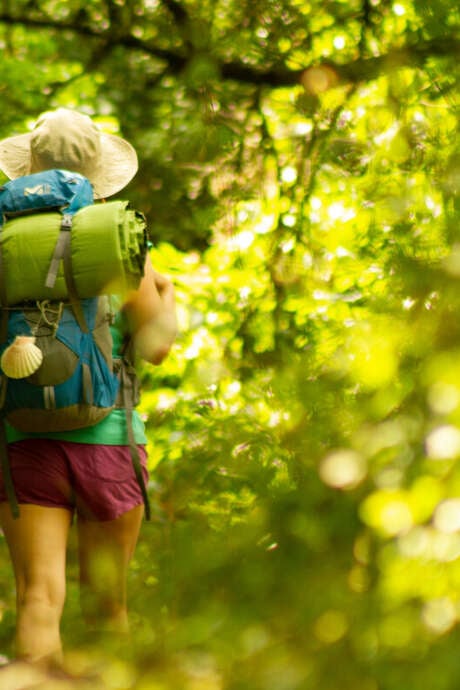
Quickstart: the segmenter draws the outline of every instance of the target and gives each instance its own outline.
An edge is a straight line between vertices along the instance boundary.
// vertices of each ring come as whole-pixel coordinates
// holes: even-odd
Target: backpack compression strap
[[[54,288],[58,273],[61,260],[63,259],[70,245],[70,234],[72,227],[72,214],[63,214],[60,230],[51,261],[45,282],[45,286],[49,288]]]
[[[49,288],[53,288],[56,281],[61,260],[63,261],[64,275],[66,285],[69,298],[73,312],[80,328],[84,333],[88,333],[89,331],[75,284],[72,267],[71,256],[71,240],[72,222],[73,218],[72,214],[64,213],[62,220],[59,235],[54,250],[53,255],[46,279],[45,286]]]

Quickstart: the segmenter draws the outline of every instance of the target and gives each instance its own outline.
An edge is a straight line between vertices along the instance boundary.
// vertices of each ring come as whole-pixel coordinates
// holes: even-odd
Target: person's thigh
[[[17,499],[20,504],[28,504],[72,510],[74,501],[73,492],[67,459],[59,441],[38,438],[23,440],[8,445],[8,459]],[[0,502],[6,501],[6,492],[0,470]]]
[[[80,517],[78,521],[80,576],[83,609],[88,620],[92,618],[95,623],[106,620],[123,629],[127,626],[127,604],[126,587],[128,567],[136,546],[142,521],[144,509],[143,505],[138,505],[114,520],[101,522],[84,520]]]
[[[34,590],[37,594],[58,605],[63,602],[65,590],[65,570],[67,538],[72,516],[71,511],[63,508],[53,508],[36,505],[20,504],[20,518],[13,518],[8,503],[0,503],[0,523],[10,552],[16,580],[18,601],[21,601],[27,591]]]

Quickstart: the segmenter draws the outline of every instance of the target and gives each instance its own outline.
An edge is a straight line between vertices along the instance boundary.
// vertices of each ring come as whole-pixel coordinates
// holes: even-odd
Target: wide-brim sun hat
[[[109,134],[100,130],[90,117],[77,111],[61,108],[41,114],[31,132],[10,137],[0,141],[0,168],[8,178],[12,179],[49,169],[58,168],[80,173],[90,180],[95,198],[103,198],[111,196],[125,187],[134,176],[138,168],[137,154],[131,144],[119,136]]]

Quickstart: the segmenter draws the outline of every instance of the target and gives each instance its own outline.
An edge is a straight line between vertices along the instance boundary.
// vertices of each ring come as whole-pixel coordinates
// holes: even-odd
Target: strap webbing
[[[122,361],[121,368],[120,382],[122,387],[123,406],[125,410],[129,448],[130,453],[136,478],[142,493],[145,509],[145,514],[146,520],[150,520],[151,515],[150,504],[144,480],[139,452],[135,441],[133,427],[133,406],[128,394],[129,386],[129,381],[126,376],[124,363]]]
[[[8,455],[8,448],[4,418],[2,414],[0,421],[0,453],[2,473],[5,490],[12,514],[15,519],[19,517],[19,507],[12,477]]]
[[[87,363],[83,362],[82,365],[82,382],[83,400],[85,404],[90,405],[94,405],[94,394],[91,373],[90,367]]]
[[[7,300],[5,267],[4,263],[3,244],[1,235],[3,227],[0,227],[0,307],[4,307],[1,309],[0,322],[0,342],[4,342],[7,338],[8,320]]]
[[[70,243],[70,234],[71,226],[64,225],[64,220],[63,220],[58,238],[56,243],[46,279],[45,284],[46,288],[54,288],[58,274],[60,263],[64,256],[65,252],[65,248],[68,243]]]
[[[64,256],[64,274],[70,303],[76,319],[81,330],[85,333],[89,333],[89,329],[85,317],[80,299],[79,299],[73,275],[70,248],[70,242]]]
[[[7,441],[4,417],[3,412],[0,416],[0,461],[4,485],[7,498],[14,518],[19,518],[19,508],[10,469]],[[2,238],[0,234],[0,308],[1,312],[0,321],[0,341],[5,342],[7,338],[8,317],[6,285]],[[1,395],[0,406],[3,407],[5,401],[7,381],[6,377],[2,375],[1,386]]]
[[[70,303],[76,319],[80,328],[84,333],[88,333],[89,330],[76,287],[73,274],[71,258],[71,246],[72,214],[64,214],[62,219],[60,232],[54,250],[53,255],[46,279],[45,283],[46,287],[53,288],[58,274],[59,266],[62,259],[63,262],[64,276]]]

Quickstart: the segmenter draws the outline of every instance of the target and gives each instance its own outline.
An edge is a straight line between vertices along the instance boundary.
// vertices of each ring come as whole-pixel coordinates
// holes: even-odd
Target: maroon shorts
[[[104,521],[112,520],[143,502],[142,493],[136,478],[128,446],[98,445],[43,439],[28,439],[9,444],[8,452],[12,476],[19,504],[30,504],[53,507],[61,507],[76,512],[82,518],[87,520]],[[144,446],[138,446],[145,480],[147,483],[146,454]],[[0,471],[0,503],[7,500],[2,476]]]

